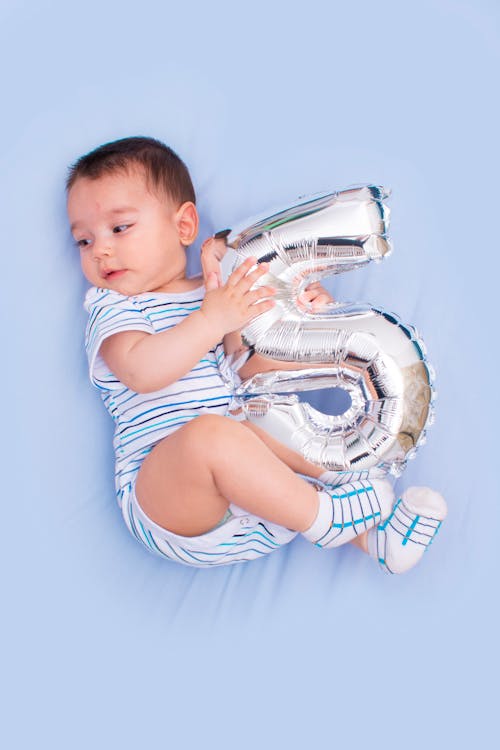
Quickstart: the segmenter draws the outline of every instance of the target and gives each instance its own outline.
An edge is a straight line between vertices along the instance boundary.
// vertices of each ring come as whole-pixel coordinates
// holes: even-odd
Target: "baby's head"
[[[146,292],[175,290],[176,283],[185,278],[186,264],[185,248],[193,242],[197,235],[199,222],[193,185],[187,168],[180,158],[166,145],[155,139],[144,137],[130,137],[105,144],[78,159],[70,168],[66,183],[67,195],[67,208],[72,234],[79,249],[83,273],[92,285],[112,289],[128,296]]]

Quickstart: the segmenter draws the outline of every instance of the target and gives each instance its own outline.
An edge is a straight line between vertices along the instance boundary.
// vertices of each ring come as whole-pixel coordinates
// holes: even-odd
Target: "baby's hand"
[[[227,249],[225,238],[220,238],[210,237],[204,241],[201,247],[201,260],[204,282],[206,286],[208,275],[215,272],[218,283],[218,286],[222,286],[222,282],[220,266],[220,262],[226,253]]]
[[[319,282],[311,282],[299,296],[300,301],[306,304],[307,307],[313,311],[320,309],[326,303],[334,302],[334,299],[328,292]]]
[[[255,270],[248,272],[257,262],[256,258],[247,258],[231,275],[225,285],[221,286],[216,271],[210,271],[205,281],[206,295],[200,309],[214,330],[220,331],[221,338],[226,334],[240,329],[260,314],[270,309],[275,304],[273,299],[267,299],[275,293],[276,289],[271,286],[263,286],[251,291],[251,288],[268,270],[269,263],[261,263]]]

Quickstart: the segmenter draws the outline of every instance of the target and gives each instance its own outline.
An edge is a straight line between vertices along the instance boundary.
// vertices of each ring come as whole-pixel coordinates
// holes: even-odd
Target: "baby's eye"
[[[114,227],[113,230],[114,233],[119,233],[123,230],[127,229],[129,225],[121,225]]]
[[[83,248],[86,247],[89,242],[89,241],[85,239],[80,239],[82,240],[75,241],[75,245],[79,248]]]

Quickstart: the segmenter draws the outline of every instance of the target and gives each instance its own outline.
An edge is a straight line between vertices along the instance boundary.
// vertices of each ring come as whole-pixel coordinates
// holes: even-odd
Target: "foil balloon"
[[[258,285],[273,285],[277,290],[274,307],[255,318],[242,332],[244,341],[269,362],[260,372],[241,384],[236,392],[247,418],[315,464],[334,471],[361,470],[376,466],[397,476],[425,439],[426,428],[434,420],[434,373],[427,360],[423,342],[414,327],[403,324],[397,316],[371,304],[333,302],[314,312],[301,301],[302,292],[313,281],[380,261],[392,251],[388,237],[389,211],[385,203],[388,193],[380,186],[366,185],[302,199],[291,206],[226,233],[226,244],[235,251],[231,262],[234,269],[250,256],[270,263],[268,272],[259,280]],[[301,401],[297,394],[302,391],[341,388],[348,394],[348,406],[342,414],[324,413]]]

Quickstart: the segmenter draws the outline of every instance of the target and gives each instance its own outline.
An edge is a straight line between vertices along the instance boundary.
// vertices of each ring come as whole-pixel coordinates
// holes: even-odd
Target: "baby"
[[[283,363],[273,362],[256,354],[242,356],[240,329],[274,304],[272,286],[253,287],[268,267],[250,257],[222,283],[218,265],[225,252],[224,240],[211,238],[202,245],[203,278],[186,277],[186,248],[196,240],[199,222],[194,189],[186,165],[168,146],[153,138],[133,137],[110,142],[77,159],[67,178],[67,210],[84,275],[91,285],[84,301],[88,316],[86,343],[91,378],[115,422],[116,483],[118,502],[129,531],[154,554],[196,567],[232,564],[260,557],[289,542],[298,533],[319,547],[330,548],[352,541],[375,559],[386,572],[402,573],[418,563],[446,516],[446,504],[440,494],[424,487],[411,487],[397,500],[390,483],[378,470],[355,472],[325,472],[244,419],[234,407],[234,385],[260,371],[283,368]],[[314,306],[330,298],[317,282],[306,289],[307,300]]]

